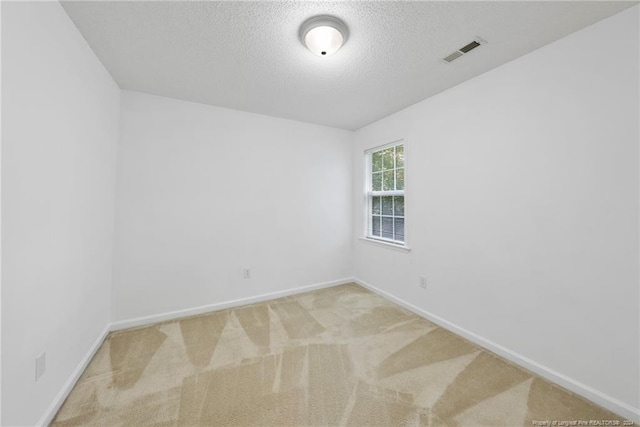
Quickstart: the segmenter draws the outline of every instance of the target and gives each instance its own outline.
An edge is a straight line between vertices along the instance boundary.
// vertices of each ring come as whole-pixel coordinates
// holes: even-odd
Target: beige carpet
[[[532,426],[534,421],[622,420],[617,416],[494,355],[357,285],[350,284],[257,304],[110,334],[90,364],[55,418],[54,425],[78,425],[283,426],[326,425],[435,426]]]

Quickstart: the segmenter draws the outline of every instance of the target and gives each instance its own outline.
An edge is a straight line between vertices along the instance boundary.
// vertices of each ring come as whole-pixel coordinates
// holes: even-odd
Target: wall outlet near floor
[[[247,268],[244,268],[242,271],[244,280],[245,279],[250,279],[251,277],[251,270]]]
[[[421,276],[420,279],[419,285],[422,289],[426,289],[427,287],[427,278],[425,276]]]
[[[36,359],[36,368],[35,379],[37,382],[41,376],[45,373],[46,367],[46,352],[42,352]]]

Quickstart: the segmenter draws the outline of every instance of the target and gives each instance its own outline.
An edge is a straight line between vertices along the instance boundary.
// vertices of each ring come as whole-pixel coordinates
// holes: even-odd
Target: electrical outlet
[[[243,269],[243,278],[246,279],[250,279],[251,277],[251,270],[247,268]]]
[[[421,288],[426,289],[427,287],[427,278],[425,276],[421,276],[420,278],[420,282],[419,284]]]
[[[42,352],[36,359],[36,373],[35,378],[37,382],[42,376],[45,372],[46,368],[46,352]]]

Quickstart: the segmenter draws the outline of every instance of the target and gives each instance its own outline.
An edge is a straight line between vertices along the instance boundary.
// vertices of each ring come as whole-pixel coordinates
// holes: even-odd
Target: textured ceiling
[[[131,2],[80,1],[62,3],[64,8],[121,88],[269,115],[353,130],[469,79],[637,3],[604,1],[536,2],[274,2],[194,2]],[[333,14],[344,20],[350,29],[349,41],[332,57],[319,57],[306,50],[298,39],[299,24],[315,14]],[[477,36],[489,42],[450,64],[443,63],[441,59]]]

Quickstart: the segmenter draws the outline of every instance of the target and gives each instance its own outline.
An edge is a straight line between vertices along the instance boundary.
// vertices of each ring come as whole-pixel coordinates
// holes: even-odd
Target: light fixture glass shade
[[[303,23],[300,29],[300,37],[302,42],[310,51],[319,56],[330,56],[340,49],[342,45],[346,42],[348,31],[346,25],[339,19],[331,16],[321,15],[309,19]]]
[[[328,26],[318,26],[307,32],[304,40],[305,44],[310,51],[319,56],[328,56],[333,54],[342,46],[343,40],[342,34],[335,28]]]

